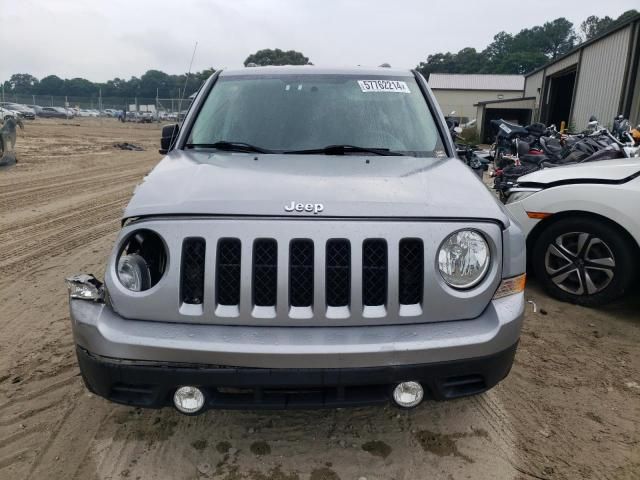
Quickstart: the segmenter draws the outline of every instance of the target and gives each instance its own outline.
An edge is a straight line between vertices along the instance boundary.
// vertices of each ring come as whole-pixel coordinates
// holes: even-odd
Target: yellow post
[[[565,121],[562,121],[560,125],[560,130],[558,130],[562,133],[566,132],[565,131],[566,123]]]

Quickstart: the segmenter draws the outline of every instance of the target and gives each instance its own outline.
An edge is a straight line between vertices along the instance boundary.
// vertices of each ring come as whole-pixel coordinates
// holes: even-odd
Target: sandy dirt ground
[[[253,480],[420,479],[640,479],[640,296],[637,292],[629,300],[603,310],[590,310],[553,301],[532,285],[526,295],[537,303],[537,314],[528,304],[524,331],[511,375],[495,389],[480,396],[443,403],[428,401],[409,413],[391,407],[302,412],[246,412],[212,411],[198,417],[184,417],[170,409],[156,411],[133,409],[109,403],[85,391],[76,364],[63,277],[76,272],[92,272],[100,276],[119,227],[119,217],[134,187],[158,160],[158,125],[121,125],[112,120],[69,120],[28,122],[17,143],[18,165],[0,171],[0,479],[249,479]],[[132,142],[147,148],[144,152],[114,150],[113,142]]]

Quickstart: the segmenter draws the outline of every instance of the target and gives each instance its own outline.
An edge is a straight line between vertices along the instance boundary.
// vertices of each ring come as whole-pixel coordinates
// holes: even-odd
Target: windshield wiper
[[[194,143],[186,144],[184,148],[213,148],[225,151],[246,152],[252,152],[268,154],[269,153],[277,153],[274,151],[242,142],[222,141],[212,143]]]
[[[383,156],[404,156],[404,153],[393,151],[387,148],[365,147],[350,145],[330,145],[322,148],[302,150],[294,150],[284,151],[285,154],[315,154],[338,155],[344,155],[350,153],[355,153],[359,152],[366,153],[370,153]]]

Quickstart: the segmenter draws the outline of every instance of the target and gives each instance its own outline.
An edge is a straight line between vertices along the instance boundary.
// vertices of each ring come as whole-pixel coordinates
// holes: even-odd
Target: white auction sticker
[[[406,93],[411,93],[405,81],[385,80],[357,80],[362,92],[383,92]]]

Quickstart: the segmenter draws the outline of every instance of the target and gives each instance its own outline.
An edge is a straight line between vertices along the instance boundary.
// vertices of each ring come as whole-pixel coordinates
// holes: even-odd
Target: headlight
[[[148,290],[158,283],[164,274],[168,262],[165,244],[158,234],[150,230],[142,229],[131,233],[123,242],[116,260],[115,266],[117,278],[126,289],[137,292]]]
[[[150,270],[144,259],[139,255],[134,253],[129,255],[122,255],[118,261],[117,270],[118,278],[124,287],[132,291],[143,291],[150,288],[151,280]]]
[[[528,197],[540,191],[542,189],[519,189],[515,188],[510,190],[509,190],[507,199],[506,204],[514,203],[514,202],[523,200]]]
[[[491,258],[488,244],[481,234],[473,230],[461,230],[453,234],[443,242],[438,253],[439,270],[445,282],[450,286],[457,289],[468,289],[478,284],[484,277],[489,269]]]

